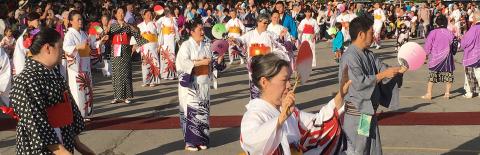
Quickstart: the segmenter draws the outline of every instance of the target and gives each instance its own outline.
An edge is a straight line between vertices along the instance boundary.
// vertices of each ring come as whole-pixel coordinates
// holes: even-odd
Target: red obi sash
[[[128,45],[130,43],[128,35],[125,33],[120,33],[122,34],[117,34],[113,36],[112,44],[119,44]]]
[[[314,34],[314,27],[312,25],[306,24],[304,26],[303,33],[306,34]]]
[[[55,128],[64,127],[71,124],[73,121],[73,115],[72,106],[70,100],[69,101],[68,91],[65,91],[63,95],[63,101],[52,106],[47,108],[47,111],[48,121],[51,126]]]

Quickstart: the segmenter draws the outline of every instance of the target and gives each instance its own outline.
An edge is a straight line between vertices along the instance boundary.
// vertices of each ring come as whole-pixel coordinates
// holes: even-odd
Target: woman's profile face
[[[266,82],[265,86],[263,86],[262,93],[262,94],[266,94],[271,95],[269,98],[271,97],[276,102],[272,104],[274,104],[280,106],[281,104],[282,99],[286,96],[291,87],[290,78],[290,72],[288,67],[282,67],[278,74]]]

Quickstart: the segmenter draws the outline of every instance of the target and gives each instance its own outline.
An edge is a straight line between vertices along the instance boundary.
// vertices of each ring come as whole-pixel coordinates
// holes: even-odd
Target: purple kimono
[[[453,58],[453,54],[450,48],[452,42],[455,37],[453,33],[446,28],[437,28],[439,29],[432,30],[429,34],[424,46],[425,51],[429,57],[428,67],[431,71],[444,72],[452,72],[455,68]]]
[[[480,24],[477,24],[473,26],[466,32],[461,41],[461,48],[465,50],[464,51],[463,66],[468,67],[480,67]]]

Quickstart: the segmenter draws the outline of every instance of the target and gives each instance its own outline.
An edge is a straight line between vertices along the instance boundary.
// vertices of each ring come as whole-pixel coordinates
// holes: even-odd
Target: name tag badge
[[[361,114],[358,127],[357,132],[359,135],[363,135],[364,136],[369,137],[369,135],[371,124],[371,120],[372,116],[364,114]]]

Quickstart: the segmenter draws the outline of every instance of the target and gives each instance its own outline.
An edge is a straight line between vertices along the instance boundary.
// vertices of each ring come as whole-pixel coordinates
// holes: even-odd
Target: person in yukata
[[[394,108],[398,104],[399,98],[399,88],[403,79],[402,74],[408,69],[405,67],[389,67],[385,64],[371,51],[367,49],[371,44],[373,40],[373,20],[362,16],[352,20],[350,27],[349,32],[353,41],[342,57],[340,63],[340,68],[348,67],[348,76],[352,83],[345,98],[345,114],[343,122],[343,129],[346,135],[347,141],[347,149],[346,154],[351,155],[357,155],[361,154],[368,155],[381,155],[382,153],[377,117],[375,113],[379,105],[390,108]],[[339,77],[342,77],[343,72],[339,72]]]
[[[185,149],[189,151],[195,151],[207,149],[209,142],[209,133],[210,97],[210,88],[213,77],[212,73],[213,69],[220,71],[224,70],[226,66],[223,60],[223,55],[217,55],[211,51],[209,45],[204,40],[204,33],[203,24],[200,19],[195,19],[186,24],[191,36],[191,37],[180,46],[178,54],[176,58],[176,69],[179,73],[179,83],[178,87],[180,119],[185,142]]]
[[[466,93],[464,95],[465,98],[472,98],[475,93],[480,93],[480,84],[479,86],[480,78],[480,55],[478,50],[474,50],[480,48],[480,11],[476,11],[472,14],[473,18],[474,25],[466,32],[461,41],[461,46],[464,50],[463,65],[465,68],[465,81],[464,88]]]
[[[448,21],[447,17],[441,14],[434,22],[439,26],[430,32],[425,42],[424,49],[428,56],[428,63],[429,73],[427,87],[427,91],[425,95],[420,98],[430,100],[432,96],[432,91],[434,83],[445,83],[445,92],[443,97],[446,99],[450,99],[450,93],[451,85],[454,81],[454,76],[453,71],[455,70],[454,57],[458,44],[453,46],[456,48],[451,48],[454,41],[455,37],[454,33],[447,29]]]
[[[315,114],[302,111],[295,107],[295,96],[290,82],[291,70],[288,62],[280,58],[273,53],[253,57],[252,64],[252,80],[261,91],[260,97],[252,100],[246,105],[247,110],[244,114],[241,123],[241,132],[240,143],[242,148],[246,154],[259,155],[286,155],[302,153],[307,154],[337,155],[344,152],[344,147],[345,138],[341,128],[341,118],[344,112],[343,103],[343,99],[351,82],[348,78],[347,67],[343,71],[345,72],[340,83],[339,91],[334,98],[320,108],[319,112]]]
[[[16,154],[20,155],[29,154],[39,155],[62,154],[69,155],[73,154],[75,149],[80,153],[84,155],[91,155],[95,154],[91,149],[81,142],[78,135],[84,130],[85,126],[81,113],[75,102],[69,89],[67,83],[60,73],[58,65],[61,61],[62,52],[61,37],[59,33],[53,29],[50,28],[41,30],[35,34],[30,45],[25,46],[33,56],[27,58],[24,70],[14,78],[11,93],[11,103],[15,113],[20,117],[16,127]]]

